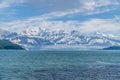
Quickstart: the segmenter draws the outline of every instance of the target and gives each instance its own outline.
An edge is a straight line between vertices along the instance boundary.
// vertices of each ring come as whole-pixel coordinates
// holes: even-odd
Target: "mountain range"
[[[65,29],[59,30],[53,30],[47,29],[43,29],[39,27],[33,27],[35,28],[30,28],[23,30],[20,32],[12,32],[0,29],[0,35],[1,39],[6,39],[25,48],[26,49],[36,49],[53,48],[75,48],[82,49],[80,48],[84,49],[99,48],[103,48],[113,46],[120,46],[120,38],[116,36],[108,34],[105,34],[98,32],[91,34],[83,34],[79,32],[81,31],[74,30],[68,31],[68,32],[63,30]]]
[[[103,50],[120,50],[120,46],[109,46],[111,47],[103,48]]]

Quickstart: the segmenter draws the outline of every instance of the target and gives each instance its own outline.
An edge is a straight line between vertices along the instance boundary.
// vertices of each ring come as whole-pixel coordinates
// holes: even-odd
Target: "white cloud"
[[[110,19],[93,19],[86,21],[82,23],[79,21],[70,21],[68,20],[67,22],[59,21],[51,21],[47,20],[50,19],[54,17],[59,17],[72,15],[77,14],[88,15],[102,13],[115,9],[119,9],[120,5],[120,0],[80,0],[79,3],[80,4],[76,7],[65,9],[61,11],[62,10],[55,10],[50,13],[42,15],[42,16],[30,18],[28,19],[15,21],[7,23],[1,23],[1,28],[6,29],[12,31],[21,31],[28,28],[33,27],[50,28],[48,29],[54,30],[52,29],[57,30],[62,29],[70,31],[71,30],[78,30],[83,33],[102,32],[114,33],[113,34],[119,33],[120,29],[120,20],[119,16],[116,16],[116,18]],[[14,0],[2,0],[0,3],[0,9],[8,8],[12,6],[14,3],[15,5],[17,4],[26,2],[26,0],[20,0],[18,1]],[[61,6],[64,8],[65,5]],[[66,6],[65,8],[67,8]],[[59,6],[60,8],[60,5]]]
[[[0,5],[0,9],[2,9],[8,7],[9,7],[8,3],[4,2],[1,2]]]
[[[88,21],[86,21],[83,23],[82,23],[80,28],[82,32],[90,32],[88,33],[96,32],[100,32],[109,33],[113,33],[114,34],[119,33],[120,29],[120,23],[119,24],[118,19],[114,18],[115,19],[92,19]],[[119,20],[120,21],[120,17]]]
[[[61,0],[36,0],[38,1],[30,0],[1,0],[0,3],[0,9],[3,9],[11,7],[16,5],[20,5],[18,4],[22,5],[23,2],[23,5],[30,6],[29,8],[30,8],[34,9],[35,7],[33,6],[36,6],[39,11],[39,9],[42,10],[40,9],[47,11],[51,12],[50,13],[49,15],[53,15],[52,16],[54,15],[58,17],[69,15],[76,14],[81,14],[86,15],[84,14],[88,15],[102,13],[115,9],[119,9],[120,7],[120,0],[75,0],[77,1],[73,0],[65,0],[67,1]],[[53,9],[55,10],[52,10]]]
[[[54,16],[59,17],[64,16],[69,15],[67,16],[74,14],[79,14],[86,15],[97,14],[107,12],[112,10],[119,9],[120,7],[120,1],[118,0],[80,0],[79,3],[79,4],[76,8],[72,8],[65,11],[60,11],[52,12],[49,14],[46,15],[48,16],[49,15],[53,17],[56,17]]]
[[[19,3],[24,3],[24,0],[0,0],[0,9],[3,9],[11,7],[14,5],[18,4]]]
[[[11,22],[7,23],[1,23],[1,28],[6,29],[10,31],[20,32],[29,28],[38,27],[42,28],[43,29],[58,30],[64,30],[66,31],[77,30],[82,33],[88,33],[86,34],[91,33],[98,32],[109,33],[118,34],[120,30],[120,19],[118,16],[112,19],[92,19],[84,22],[76,21],[65,21],[67,22],[61,21],[50,21],[40,17],[27,19],[26,20],[16,21]]]
[[[20,32],[30,28],[39,27],[43,29],[57,30],[61,30],[70,31],[73,29],[73,30],[76,29],[76,25],[79,25],[79,22],[77,21],[69,21],[65,22],[61,21],[50,21],[43,18],[43,19],[39,17],[40,18],[31,18],[26,20],[18,21],[20,20],[16,21],[15,21],[7,23],[1,23],[1,28],[9,31],[16,32]]]

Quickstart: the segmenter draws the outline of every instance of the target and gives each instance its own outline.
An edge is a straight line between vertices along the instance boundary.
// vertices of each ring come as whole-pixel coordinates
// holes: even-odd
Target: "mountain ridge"
[[[23,50],[25,49],[20,46],[11,42],[8,40],[3,39],[1,40],[0,41],[0,49],[5,50],[3,49],[8,50]]]
[[[33,48],[38,47],[43,48],[45,46],[49,46],[64,45],[73,46],[71,45],[75,46],[75,45],[79,47],[80,46],[87,46],[87,48],[91,47],[91,46],[96,48],[97,47],[104,47],[102,48],[116,45],[118,46],[120,45],[120,41],[119,37],[113,36],[114,35],[105,34],[97,32],[94,34],[87,35],[79,33],[81,32],[76,30],[72,30],[69,32],[67,32],[63,30],[56,30],[44,29],[37,27],[34,28],[30,28],[17,33],[18,32],[13,32],[6,34],[1,34],[2,38],[7,39],[14,43],[18,44],[24,47],[29,49],[30,47]]]
[[[111,47],[103,48],[103,50],[120,50],[120,46],[109,46]]]

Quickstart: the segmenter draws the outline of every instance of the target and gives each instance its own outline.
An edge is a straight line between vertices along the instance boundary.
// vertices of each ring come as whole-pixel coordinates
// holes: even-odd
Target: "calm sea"
[[[120,80],[120,51],[9,51],[4,50],[0,51],[0,80]]]

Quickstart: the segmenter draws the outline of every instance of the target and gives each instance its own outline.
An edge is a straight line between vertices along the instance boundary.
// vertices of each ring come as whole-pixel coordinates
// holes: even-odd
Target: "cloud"
[[[6,23],[0,23],[1,24],[1,28],[9,31],[16,32],[20,32],[30,28],[39,27],[43,29],[50,29],[51,31],[54,30],[60,30],[71,31],[73,28],[73,30],[76,29],[76,25],[78,24],[79,25],[78,21],[66,21],[68,22],[60,21],[50,21],[43,18],[39,18],[41,17],[37,18],[30,18],[25,20],[21,20],[9,22],[8,23],[4,22]]]
[[[27,5],[31,7],[31,8],[35,8],[48,11],[60,11],[69,10],[67,9],[75,8],[79,6],[80,2],[79,0],[35,0],[37,1],[31,0],[26,0],[25,4],[26,2],[26,6]]]
[[[90,34],[88,33],[100,32],[107,33],[116,34],[114,35],[118,34],[119,36],[120,26],[120,18],[118,15],[117,17],[110,19],[92,19],[82,22],[74,20],[74,21],[72,20],[71,22],[70,20],[65,22],[63,21],[53,21],[47,20],[43,18],[39,17],[35,18],[31,18],[24,20],[20,20],[7,23],[1,23],[1,28],[6,29],[10,31],[16,32],[20,32],[30,28],[39,27],[43,29],[50,29],[51,31],[54,30],[64,30],[68,32],[69,31],[73,30],[77,30],[81,33]]]
[[[86,21],[82,23],[80,28],[81,30],[81,31],[90,33],[94,32],[98,32],[111,33],[116,34],[117,33],[118,34],[120,30],[120,26],[119,28],[120,24],[118,21],[118,19],[114,18],[112,19],[93,19]],[[120,21],[120,18],[119,19]]]
[[[119,9],[120,5],[120,0],[36,0],[38,1],[30,0],[26,0],[26,5],[30,6],[30,7],[46,11],[51,12],[52,12],[51,14],[55,15],[55,14],[59,16],[64,16],[74,14],[81,14],[86,15],[84,14],[88,15],[102,13],[107,12],[114,9]]]
[[[51,18],[54,18],[66,16],[78,14],[83,15],[89,15],[103,13],[116,9],[119,9],[120,7],[120,0],[35,0],[18,0],[20,1],[12,0],[0,0],[0,11],[4,12],[4,9],[8,9],[14,5],[24,5],[32,9],[42,10],[46,11],[46,14],[45,14],[35,17],[23,20],[14,21],[7,23],[1,23],[1,28],[6,29],[12,31],[21,31],[28,28],[35,27],[49,28],[52,30],[57,30],[61,29],[68,30],[78,30],[82,33],[102,32],[106,32],[116,34],[114,33],[119,33],[120,29],[120,20],[119,16],[114,17],[116,18],[108,19],[94,19],[88,20],[84,22],[76,21],[71,21],[69,20],[65,22],[63,21],[50,21]],[[15,15],[15,11],[13,9],[14,13]],[[4,14],[8,14],[7,12]]]
[[[3,9],[15,6],[15,5],[19,6],[17,5],[23,5],[29,8],[30,9],[38,10],[42,10],[43,11],[47,13],[45,14],[60,16],[58,17],[62,16],[66,16],[76,14],[89,15],[93,14],[97,14],[107,12],[114,9],[119,9],[120,7],[120,0],[35,0],[37,1],[33,0],[18,0],[20,1],[16,0],[18,1],[14,0],[0,0],[0,9]]]
[[[24,3],[24,0],[17,0],[19,1],[15,0],[0,0],[0,21],[2,21],[6,20],[4,21],[8,20],[16,14],[17,14],[15,8],[12,7],[15,7]],[[9,18],[8,19],[8,17],[9,17]]]
[[[114,10],[118,10],[120,7],[120,0],[76,0],[79,1],[76,5],[78,6],[75,6],[71,4],[72,5],[68,4],[72,7],[66,8],[68,7],[64,7],[64,6],[68,6],[63,4],[62,6],[57,5],[60,7],[61,7],[62,11],[56,8],[57,9],[53,9],[56,10],[49,13],[47,13],[41,16],[47,19],[61,17],[74,15],[78,14],[79,15],[92,15],[102,13],[108,12]],[[49,9],[50,11],[50,8],[54,8],[52,6],[51,7],[47,7],[47,10]],[[39,5],[39,9],[41,9],[40,5]],[[46,10],[46,9],[42,8],[45,10]],[[45,0],[41,0],[43,1]],[[56,0],[58,1],[60,0]],[[39,2],[37,3],[39,4]],[[47,3],[47,0],[46,1]],[[52,3],[52,0],[51,1]],[[72,3],[72,0],[71,1]]]
[[[0,5],[0,9],[2,9],[8,7],[9,7],[8,3],[4,2],[1,2]]]
[[[13,3],[15,5],[19,3],[23,3],[25,1],[23,0],[18,0],[20,1],[12,0],[0,0],[0,9],[3,9],[8,8],[12,6],[13,6]]]

